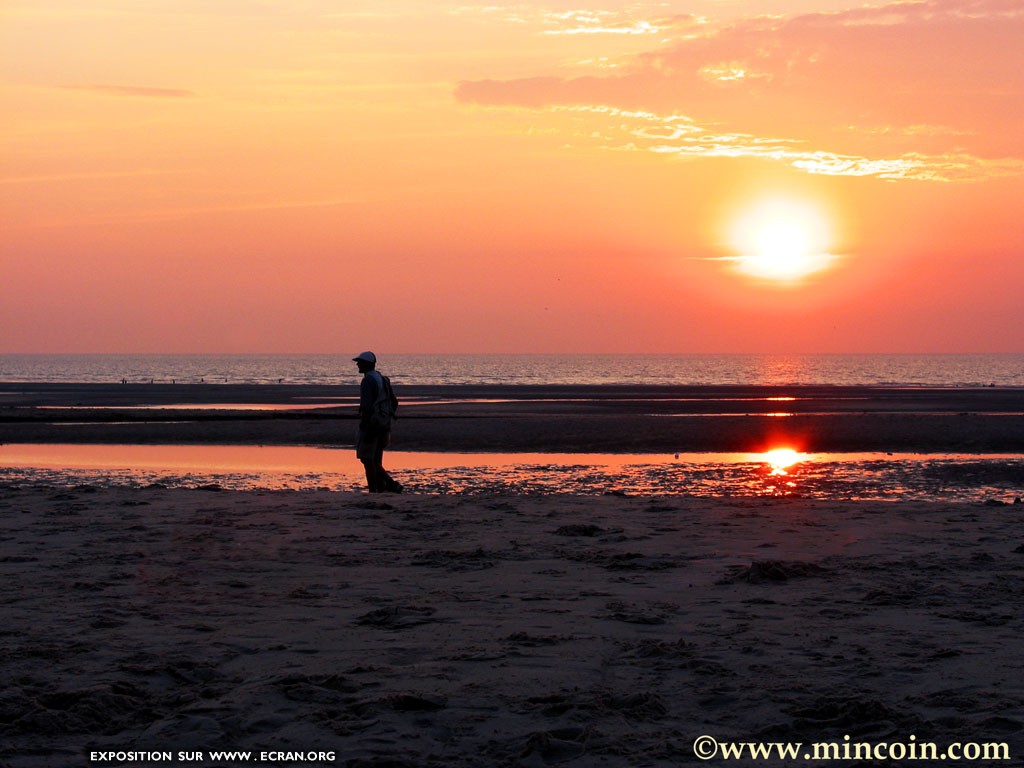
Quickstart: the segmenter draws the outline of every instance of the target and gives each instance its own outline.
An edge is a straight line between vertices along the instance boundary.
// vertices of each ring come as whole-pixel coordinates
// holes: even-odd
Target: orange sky
[[[0,352],[511,352],[1024,352],[1024,64],[1024,5],[1018,0],[927,0],[866,5],[850,0],[669,0],[665,2],[445,2],[358,0],[7,0],[0,8],[0,228]]]

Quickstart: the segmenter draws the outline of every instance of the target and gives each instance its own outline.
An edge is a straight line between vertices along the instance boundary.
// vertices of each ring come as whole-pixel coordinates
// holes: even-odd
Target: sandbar
[[[505,386],[452,386],[397,386],[402,401],[392,447],[405,451],[654,453],[763,451],[782,444],[807,452],[895,451],[899,452],[1024,453],[1024,388],[831,387]],[[348,446],[354,441],[356,386],[171,384],[129,385],[20,384],[0,384],[0,443],[72,443],[288,445]]]

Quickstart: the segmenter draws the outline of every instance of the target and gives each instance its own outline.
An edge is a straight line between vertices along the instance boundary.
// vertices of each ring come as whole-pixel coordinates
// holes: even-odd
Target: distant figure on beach
[[[383,453],[390,443],[391,429],[398,403],[391,390],[390,381],[376,370],[377,359],[373,352],[365,351],[352,359],[363,376],[360,387],[359,424],[356,453],[364,467],[369,491],[373,493],[386,492],[400,493],[403,487],[389,475],[383,466]]]

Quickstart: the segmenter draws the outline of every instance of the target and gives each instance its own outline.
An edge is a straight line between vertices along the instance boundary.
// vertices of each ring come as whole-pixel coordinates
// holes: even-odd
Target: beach
[[[0,3],[3,36],[0,285],[0,768],[272,768],[590,768],[1024,766],[1024,55],[1024,0],[639,0],[491,2],[11,0]]]
[[[9,768],[116,765],[550,766],[811,765],[825,754],[837,765],[893,765],[914,753],[932,765],[953,764],[952,756],[1009,756],[991,764],[1020,765],[1024,751],[1024,592],[1024,505],[1009,503],[847,501],[822,498],[604,492],[368,494],[322,490],[226,490],[217,484],[191,487],[48,484],[26,481],[0,487],[0,555],[5,622],[0,637],[0,671],[6,684],[0,709],[0,767]],[[1019,390],[564,388],[510,388],[406,390],[394,442],[425,450],[617,450],[721,446],[748,451],[804,435],[807,449],[840,444],[866,449],[1021,451],[1021,394]],[[354,422],[353,392],[346,388],[4,385],[0,441],[231,445],[349,445]],[[749,749],[795,750],[754,758]]]
[[[272,762],[356,766],[674,766],[699,764],[710,743],[799,743],[801,754],[828,744],[911,745],[1000,744],[1018,766],[1024,751],[1024,603],[1021,599],[1024,540],[1021,506],[851,503],[769,499],[712,500],[677,497],[474,497],[85,487],[70,489],[7,486],[0,493],[3,581],[3,766],[50,766],[151,764],[252,765]],[[736,765],[800,765],[804,759],[729,760]],[[210,759],[219,750],[253,752],[249,757]],[[896,764],[849,760],[833,764]]]

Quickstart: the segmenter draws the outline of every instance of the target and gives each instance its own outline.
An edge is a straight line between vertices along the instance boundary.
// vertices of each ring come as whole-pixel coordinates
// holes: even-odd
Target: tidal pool
[[[388,468],[409,492],[479,494],[599,494],[725,496],[786,496],[824,499],[1013,501],[1024,494],[1024,455],[846,453],[842,454],[803,454],[782,447],[765,453],[623,454],[482,454],[391,452],[385,456]],[[363,474],[351,448],[256,446],[0,444],[0,482],[8,484],[93,485],[193,487],[216,486],[226,489],[303,489],[362,490]]]

